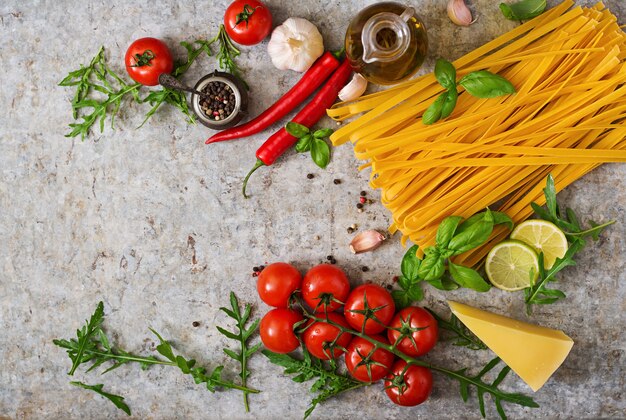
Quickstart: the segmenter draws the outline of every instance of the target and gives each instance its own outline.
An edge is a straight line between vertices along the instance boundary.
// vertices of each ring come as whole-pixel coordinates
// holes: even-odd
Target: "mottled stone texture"
[[[367,172],[359,173],[350,145],[336,148],[328,170],[318,170],[307,156],[289,153],[274,166],[260,169],[249,185],[250,200],[241,199],[240,183],[266,133],[241,141],[204,147],[203,141],[211,132],[202,126],[187,126],[178,111],[164,108],[139,130],[146,106],[124,105],[114,131],[108,126],[83,141],[66,138],[72,90],[56,86],[66,74],[88,60],[104,44],[112,67],[123,74],[122,59],[127,46],[135,37],[152,36],[166,39],[177,56],[184,54],[177,42],[214,35],[228,1],[4,1],[0,5],[0,61],[4,70],[0,90],[0,362],[0,418],[125,418],[123,413],[97,395],[69,386],[68,360],[64,352],[52,345],[53,338],[70,336],[102,299],[108,316],[105,325],[120,346],[134,352],[153,354],[154,340],[147,327],[157,328],[181,352],[207,366],[224,364],[231,377],[236,367],[221,351],[226,343],[214,326],[229,324],[218,308],[226,303],[231,289],[244,301],[254,303],[256,316],[268,309],[256,297],[252,266],[276,260],[290,261],[303,270],[333,254],[355,285],[368,280],[386,285],[398,271],[403,249],[395,238],[374,253],[351,256],[346,226],[355,223],[364,228],[386,229],[390,217],[378,202],[358,214],[355,204],[360,190],[367,189]],[[566,363],[535,397],[541,408],[533,410],[507,406],[511,418],[577,418],[624,417],[624,341],[626,222],[626,165],[604,165],[560,193],[561,202],[579,210],[584,219],[618,220],[599,241],[580,254],[578,266],[566,269],[560,285],[569,297],[562,303],[538,308],[531,321],[565,330],[577,342]],[[174,369],[123,367],[103,377],[79,372],[74,379],[106,384],[107,390],[124,395],[136,418],[301,418],[309,400],[306,384],[294,384],[260,355],[252,359],[250,385],[264,391],[250,398],[252,413],[245,415],[238,392],[211,394]],[[460,398],[456,383],[436,375],[434,393],[428,402],[417,408],[392,407],[379,384],[329,401],[314,412],[316,418],[476,418],[480,415],[474,397],[465,405]],[[517,25],[500,17],[495,0],[471,0],[477,22],[469,28],[454,27],[447,19],[444,0],[412,0],[428,27],[432,53],[421,72],[431,71],[437,56],[454,59]],[[371,1],[306,1],[268,0],[277,24],[290,16],[306,17],[318,25],[329,49],[339,48],[349,18]],[[275,71],[263,45],[243,49],[239,62],[251,87],[251,115],[258,114],[299,78],[296,73]],[[444,294],[428,288],[426,304],[442,312],[449,297],[525,320],[521,295],[494,290],[485,295],[464,291]],[[455,367],[477,368],[493,356],[488,352],[473,352],[441,343],[427,359]],[[189,84],[216,67],[215,59],[201,59],[184,78]],[[514,374],[503,385],[508,390],[531,392]],[[620,0],[605,1],[626,24],[626,4]],[[498,415],[488,401],[489,418]]]

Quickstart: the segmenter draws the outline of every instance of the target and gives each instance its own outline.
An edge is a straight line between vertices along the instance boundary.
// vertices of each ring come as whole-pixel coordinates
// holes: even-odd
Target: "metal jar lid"
[[[203,91],[204,87],[211,82],[221,82],[227,85],[233,92],[235,99],[235,104],[232,112],[228,117],[216,121],[205,114],[201,107],[201,99],[200,95],[192,94],[191,99],[192,109],[200,122],[204,125],[215,130],[222,130],[234,126],[240,122],[245,115],[247,115],[248,97],[247,91],[241,80],[228,73],[216,71],[206,75],[199,80],[194,87],[197,91]]]

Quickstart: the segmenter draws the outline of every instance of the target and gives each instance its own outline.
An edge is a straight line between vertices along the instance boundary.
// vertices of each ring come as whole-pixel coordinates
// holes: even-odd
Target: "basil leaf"
[[[297,141],[295,148],[298,153],[309,151],[311,147],[311,142],[312,138],[310,134],[306,134]]]
[[[484,216],[479,220],[463,229],[459,229],[458,233],[451,239],[448,248],[454,251],[454,255],[458,255],[469,250],[477,247],[483,244],[488,239],[492,232],[494,224],[492,213],[488,211],[480,214]]]
[[[480,292],[487,292],[491,287],[482,277],[478,272],[470,268],[461,265],[457,265],[449,261],[448,268],[450,273],[455,282],[464,287]]]
[[[503,77],[484,70],[469,73],[460,80],[459,84],[464,87],[467,92],[472,95],[479,98],[491,98],[516,93],[514,86],[507,80]]]
[[[320,129],[314,132],[313,135],[316,139],[317,138],[321,139],[329,137],[332,133],[333,135],[334,130],[329,128],[323,128],[325,129]]]
[[[328,164],[330,160],[330,148],[328,144],[324,140],[313,138],[311,145],[311,156],[316,165],[323,169],[325,169]]]
[[[402,275],[398,277],[398,283],[401,288],[405,290],[407,290],[409,289],[411,285],[411,281],[406,276]]]
[[[431,280],[436,279],[442,276],[444,272],[444,260],[438,253],[434,253],[427,256],[422,262],[418,270],[419,277],[427,281]]]
[[[455,232],[458,225],[463,218],[459,216],[449,216],[442,220],[438,228],[436,235],[436,245],[440,248],[445,248],[447,247]]]
[[[511,231],[514,227],[514,223],[512,219],[505,213],[501,212],[493,211],[492,210],[493,220],[494,225],[505,224]]]
[[[425,125],[430,125],[440,120],[442,112],[443,105],[447,98],[449,92],[444,92],[438,96],[436,100],[427,108],[422,117],[422,123]]]
[[[447,92],[448,94],[442,106],[441,115],[441,119],[447,118],[453,111],[456,105],[458,97],[458,93],[455,87]]]
[[[423,291],[421,287],[420,283],[416,283],[412,285],[411,286],[407,292],[407,296],[411,302],[415,301],[419,301],[423,299],[424,295]]]
[[[418,278],[418,271],[421,261],[416,255],[418,249],[418,245],[414,245],[409,248],[403,257],[401,264],[401,272],[404,277],[409,280],[414,280]],[[405,289],[408,287],[401,286]]]
[[[453,281],[447,274],[438,279],[428,280],[427,282],[436,288],[440,290],[447,291],[458,289],[459,285]]]
[[[545,11],[547,4],[546,0],[522,0],[515,3],[509,4],[502,3],[498,6],[506,19],[518,21],[528,20],[540,15]]]
[[[301,138],[307,134],[309,134],[310,130],[305,126],[298,123],[291,121],[293,122],[288,122],[285,127],[286,131],[293,136],[297,138]]]
[[[443,59],[438,59],[435,66],[434,74],[437,80],[442,86],[448,90],[452,90],[456,88],[456,70],[453,64]]]
[[[401,290],[392,290],[391,294],[394,300],[396,308],[399,309],[405,308],[411,304],[411,302],[405,291]]]

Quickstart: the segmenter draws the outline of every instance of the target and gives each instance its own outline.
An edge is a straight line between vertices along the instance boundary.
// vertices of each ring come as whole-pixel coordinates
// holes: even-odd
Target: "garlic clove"
[[[457,25],[464,26],[470,26],[473,22],[471,12],[463,0],[449,0],[447,7],[447,12],[449,17],[451,21]]]
[[[375,230],[366,230],[356,235],[351,242],[350,246],[350,250],[355,254],[371,251],[379,247],[386,238],[383,234]]]
[[[366,79],[359,73],[355,73],[351,81],[345,86],[341,90],[338,95],[338,96],[341,101],[351,101],[356,99],[362,95],[365,91],[367,87],[368,83]]]

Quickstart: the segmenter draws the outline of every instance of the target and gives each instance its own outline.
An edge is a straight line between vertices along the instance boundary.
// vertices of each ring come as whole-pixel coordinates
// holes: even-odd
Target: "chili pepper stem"
[[[242,188],[242,192],[245,199],[249,198],[249,197],[246,193],[246,189],[247,183],[250,177],[256,170],[262,166],[266,166],[264,162],[259,159],[258,159],[253,167],[248,173],[244,179]]]

